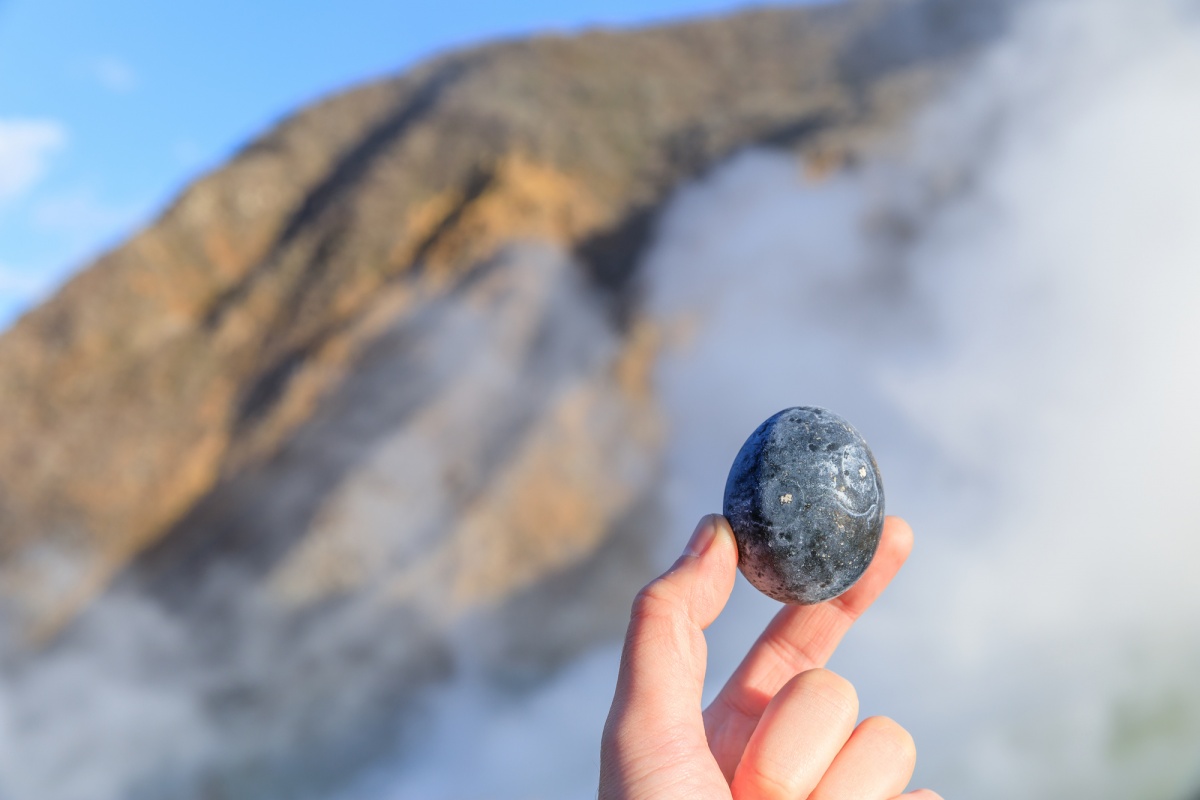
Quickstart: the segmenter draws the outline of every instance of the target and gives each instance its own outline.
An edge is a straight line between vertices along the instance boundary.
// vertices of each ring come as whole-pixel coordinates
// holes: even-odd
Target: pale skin
[[[873,563],[855,585],[839,598],[814,606],[785,606],[772,620],[710,706],[702,712],[701,699],[708,652],[703,631],[716,619],[730,597],[736,574],[737,550],[726,519],[712,514],[701,521],[679,560],[663,575],[645,587],[636,598],[622,656],[615,697],[602,737],[600,800],[647,800],[651,798],[735,798],[739,800],[942,800],[932,790],[905,792],[915,765],[915,746],[909,733],[890,719],[875,716],[858,722],[858,699],[851,683],[823,667],[850,626],[880,594],[905,561],[912,547],[912,530],[903,520],[889,516]]]

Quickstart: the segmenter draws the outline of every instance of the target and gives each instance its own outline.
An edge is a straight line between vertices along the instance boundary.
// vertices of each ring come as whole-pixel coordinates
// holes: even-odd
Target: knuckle
[[[631,619],[635,620],[675,616],[682,607],[682,599],[677,590],[668,582],[661,577],[644,586],[636,595],[632,606]]]

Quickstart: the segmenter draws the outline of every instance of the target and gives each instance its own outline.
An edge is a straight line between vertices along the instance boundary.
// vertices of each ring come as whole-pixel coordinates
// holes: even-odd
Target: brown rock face
[[[439,630],[474,609],[522,610],[552,635],[524,647],[518,659],[555,658],[607,631],[554,621],[573,602],[620,604],[646,576],[645,544],[655,532],[660,425],[649,380],[659,333],[638,314],[635,268],[658,206],[676,185],[747,145],[787,146],[803,154],[814,174],[837,168],[894,124],[942,71],[992,30],[998,17],[954,0],[901,0],[766,11],[666,28],[518,41],[440,57],[402,76],[346,92],[299,112],[191,187],[151,226],[99,260],[0,338],[0,580],[6,613],[19,629],[42,639],[63,629],[114,583],[139,590],[195,630],[196,658],[214,669],[207,700],[232,731],[246,731],[243,715],[264,714],[317,743],[340,737],[404,684],[440,670]],[[270,653],[318,644],[304,631],[329,630],[348,614],[388,624],[398,644],[375,653],[396,684],[372,687],[341,717],[312,720],[311,706],[340,682],[300,657],[289,667],[243,665],[238,642],[254,640]],[[269,761],[292,746],[245,734],[244,758]],[[353,638],[319,641],[326,648],[366,646]]]

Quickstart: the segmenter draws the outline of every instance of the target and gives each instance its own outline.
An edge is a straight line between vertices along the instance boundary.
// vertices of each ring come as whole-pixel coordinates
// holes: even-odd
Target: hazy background
[[[930,785],[949,798],[1194,798],[1200,782],[1200,584],[1197,580],[1200,408],[1200,10],[1184,0],[1049,0],[1024,5],[1003,37],[964,67],[868,160],[826,172],[785,152],[751,147],[674,193],[660,216],[637,273],[646,315],[666,335],[651,377],[664,424],[663,537],[649,541],[648,565],[668,564],[698,517],[719,505],[726,469],[745,436],[766,416],[791,404],[825,405],[851,420],[872,444],[887,486],[889,511],[909,518],[918,537],[911,563],[845,642],[832,666],[857,685],[864,714],[888,714],[912,730],[920,749],[915,785]],[[594,21],[627,23],[721,5],[557,10],[443,7],[431,12],[363,5],[294,15],[279,7],[250,22],[168,19],[149,7],[85,24],[50,47],[31,44],[49,10],[15,2],[0,8],[0,286],[12,315],[60,277],[75,259],[144,219],[184,180],[291,105],[360,76],[391,69],[446,43]],[[138,635],[60,651],[7,678],[0,696],[0,798],[175,797],[164,761],[187,775],[231,748],[197,699],[209,674],[189,637],[134,594],[105,606],[97,631],[138,629]],[[455,671],[422,692],[410,734],[323,796],[342,799],[595,796],[598,739],[615,675],[619,643],[611,635],[527,679],[495,676],[486,610],[455,619],[447,650]],[[560,396],[569,365],[600,363],[618,347],[589,291],[572,276],[570,255],[552,244],[528,242],[511,249],[476,292],[507,297],[493,320],[470,298],[433,309],[449,321],[427,336],[429,374],[457,364],[463,376],[443,405],[467,420],[528,401],[516,340],[533,334],[499,324],[555,309],[541,395]],[[397,507],[437,517],[453,500],[411,464],[444,458],[416,435],[388,440],[362,469],[378,482],[351,485],[333,502],[344,527]],[[710,631],[710,696],[777,606],[739,580],[729,609]],[[274,69],[252,69],[269,52],[240,39],[268,19],[280,43]],[[255,81],[214,80],[193,96],[186,87],[205,69],[255,74]],[[146,653],[180,676],[145,685]],[[53,227],[55,203],[92,203],[65,214],[78,230]],[[343,612],[346,630],[378,618],[357,604]],[[268,674],[274,665],[239,650],[245,674]],[[302,638],[303,648],[340,653],[338,638]],[[328,36],[328,55],[298,44],[318,32]],[[164,43],[187,32],[196,52]],[[245,615],[264,613],[246,589]],[[290,796],[244,788],[236,797]],[[607,419],[618,441],[625,422]]]

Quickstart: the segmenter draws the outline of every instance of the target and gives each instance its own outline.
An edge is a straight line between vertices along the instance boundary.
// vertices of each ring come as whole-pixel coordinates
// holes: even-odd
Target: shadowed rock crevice
[[[395,139],[401,138],[410,127],[433,111],[438,103],[455,84],[466,76],[477,61],[469,53],[450,58],[419,86],[410,100],[393,115],[367,134],[357,146],[347,154],[325,180],[312,190],[301,207],[290,217],[279,238],[279,246],[284,246],[311,225],[337,203],[340,196],[352,191],[367,176],[375,161]]]
[[[660,209],[667,201],[665,194],[655,202],[634,207],[613,225],[586,236],[575,247],[575,255],[582,263],[588,276],[595,284],[610,305],[612,317],[619,328],[625,328],[635,315],[638,301],[635,277],[640,256],[646,249],[654,236]],[[669,138],[666,150],[673,171],[681,176],[681,181],[701,178],[706,172],[733,155],[733,150],[715,151],[703,126],[695,125]],[[833,128],[840,122],[834,110],[820,110],[776,125],[757,134],[749,141],[739,144],[738,148],[757,146],[800,150],[821,131]]]
[[[324,179],[309,192],[298,209],[290,215],[278,237],[275,252],[285,249],[300,234],[307,231],[320,218],[328,214],[367,177],[375,161],[397,139],[402,137],[405,131],[435,108],[438,101],[454,83],[468,73],[472,60],[469,53],[450,59],[421,84],[397,112],[389,116],[367,133],[357,145],[344,155]],[[271,260],[269,255],[257,268],[251,270],[242,282],[228,289],[215,299],[203,319],[204,327],[215,329],[225,313],[239,303]],[[243,157],[253,157],[252,148]]]
[[[636,270],[638,259],[651,241],[658,218],[660,206],[652,205],[635,208],[614,226],[589,236],[577,245],[575,253],[583,265],[589,278],[600,290],[608,302],[611,316],[617,326],[623,329],[628,326],[635,312],[636,298],[631,282]]]
[[[264,465],[221,482],[158,544],[133,563],[130,574],[152,580],[140,587],[151,596],[161,596],[180,607],[195,604],[207,575],[206,566],[234,560],[257,581],[311,529],[315,515],[330,492],[379,447],[390,432],[402,431],[421,410],[435,407],[440,396],[459,379],[458,367],[469,361],[476,331],[454,331],[455,321],[481,283],[511,267],[518,255],[508,254],[477,267],[444,297],[419,307],[371,344],[358,360],[346,381],[324,401],[322,412],[296,432],[289,444]],[[479,475],[489,475],[524,429],[539,417],[554,381],[567,377],[560,372],[567,359],[557,359],[557,373],[534,340],[511,366],[513,382],[521,381],[521,395],[492,415],[495,454],[476,454]],[[247,425],[278,394],[305,354],[296,353],[254,385],[257,394],[246,397]],[[474,321],[481,334],[492,320],[482,316]],[[581,358],[574,367],[586,371],[589,359]],[[540,337],[543,343],[555,340],[552,335]],[[452,450],[452,440],[439,443]]]

